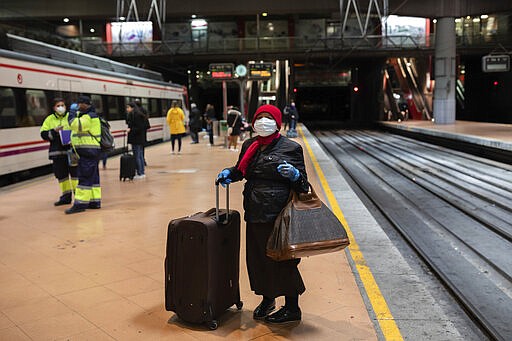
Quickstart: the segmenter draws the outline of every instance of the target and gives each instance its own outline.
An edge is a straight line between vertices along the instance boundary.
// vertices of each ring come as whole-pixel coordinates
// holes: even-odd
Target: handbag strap
[[[293,190],[293,199],[292,197],[294,207],[298,210],[318,209],[318,208],[322,207],[323,203],[317,195],[312,185],[308,182],[309,187],[311,192],[305,193],[297,193]]]

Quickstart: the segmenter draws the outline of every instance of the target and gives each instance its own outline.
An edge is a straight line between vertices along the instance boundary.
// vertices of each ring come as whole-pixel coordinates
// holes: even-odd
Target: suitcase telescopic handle
[[[217,181],[215,182],[216,192],[216,220],[219,221],[219,196],[219,181]],[[223,223],[227,223],[229,218],[229,184],[226,184],[226,208],[227,212],[226,219]]]

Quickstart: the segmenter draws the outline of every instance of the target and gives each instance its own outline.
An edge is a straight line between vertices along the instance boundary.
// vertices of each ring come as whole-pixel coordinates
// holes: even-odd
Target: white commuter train
[[[166,125],[165,116],[172,100],[179,101],[188,118],[188,100],[186,87],[170,83],[163,82],[160,74],[127,65],[34,41],[19,37],[8,35],[13,44],[28,46],[36,53],[23,53],[0,49],[0,185],[8,183],[7,177],[22,173],[27,173],[50,164],[48,157],[48,142],[41,139],[39,131],[42,122],[51,111],[51,103],[54,97],[61,97],[65,99],[68,106],[82,94],[90,96],[97,112],[102,114],[109,122],[118,147],[122,147],[125,128],[125,104],[135,99],[140,99],[150,118],[151,128],[148,132],[148,143],[169,139],[169,132]],[[36,55],[47,55],[49,50],[52,55],[59,55],[64,59],[71,59],[74,63],[41,57]]]

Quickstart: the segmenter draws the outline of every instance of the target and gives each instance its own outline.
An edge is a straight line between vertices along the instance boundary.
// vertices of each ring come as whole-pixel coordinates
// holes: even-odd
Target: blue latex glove
[[[76,115],[77,110],[78,112],[79,107],[77,103],[72,103],[70,106],[70,114],[75,115]]]
[[[231,171],[228,169],[223,169],[218,175],[216,181],[222,185],[224,187],[226,187],[226,185],[232,183],[232,179],[229,178]]]
[[[284,161],[285,162],[277,166],[277,170],[280,174],[280,175],[289,179],[292,181],[295,181],[299,179],[300,175],[300,174],[299,170],[292,165],[287,163],[288,162]]]

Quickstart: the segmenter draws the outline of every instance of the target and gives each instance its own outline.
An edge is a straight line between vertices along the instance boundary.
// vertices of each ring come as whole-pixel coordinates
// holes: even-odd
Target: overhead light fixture
[[[480,22],[480,18],[473,18],[473,20],[471,21],[476,22]]]
[[[433,19],[433,23],[437,23],[437,19]]]
[[[488,19],[489,16],[485,14],[483,15],[481,15],[480,18],[483,19]]]
[[[89,32],[90,30],[90,33],[94,33],[95,31],[95,29],[94,28],[90,28]]]
[[[70,19],[66,17],[66,18],[63,19],[63,22],[67,23],[71,20]]]
[[[119,17],[120,22],[121,21],[124,21],[126,18],[123,16]]]
[[[191,15],[192,20],[193,19],[197,18],[197,15],[193,14],[194,15]]]
[[[267,12],[263,12],[262,15],[264,17],[268,16],[268,13]]]

